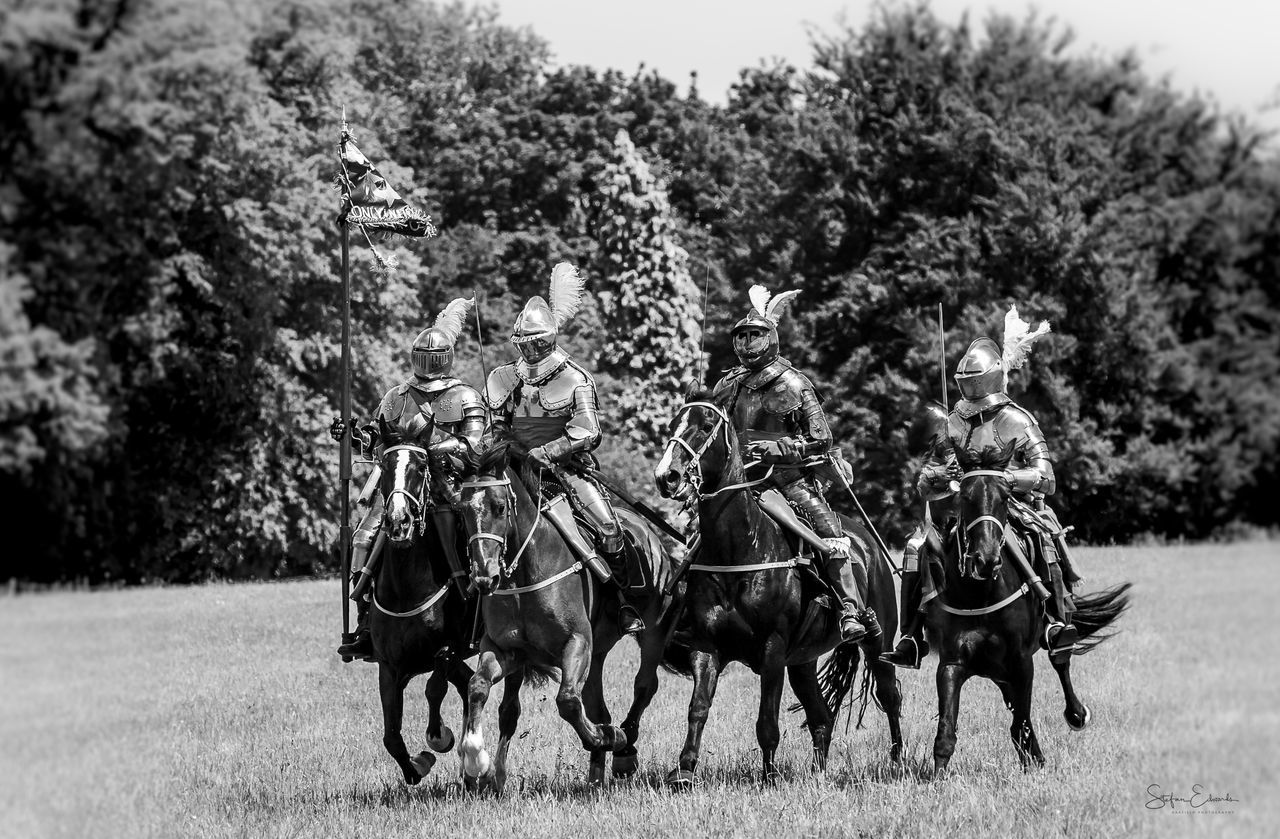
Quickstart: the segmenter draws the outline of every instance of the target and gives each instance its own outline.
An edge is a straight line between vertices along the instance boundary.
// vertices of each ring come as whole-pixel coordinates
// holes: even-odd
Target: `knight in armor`
[[[573,265],[563,261],[553,268],[550,283],[550,302],[537,295],[529,300],[517,318],[510,338],[522,358],[494,369],[488,379],[486,395],[495,431],[507,434],[528,451],[528,461],[563,490],[569,504],[549,503],[546,513],[573,550],[602,582],[611,583],[617,595],[619,626],[626,635],[645,629],[639,613],[628,603],[624,532],[606,491],[584,471],[598,467],[592,453],[602,442],[597,391],[592,376],[557,345],[558,332],[580,309],[584,283]],[[586,519],[596,538],[596,547],[582,537],[573,515],[574,509]]]
[[[963,475],[953,453],[957,447],[980,451],[989,446],[1005,447],[1013,442],[1015,451],[1004,476],[1011,490],[1009,521],[1016,533],[1028,536],[1050,578],[1050,596],[1046,604],[1044,646],[1055,661],[1071,654],[1078,632],[1071,622],[1074,609],[1070,588],[1078,579],[1065,552],[1064,531],[1044,499],[1055,492],[1056,484],[1049,445],[1034,417],[1008,396],[1008,371],[1021,367],[1033,342],[1050,331],[1046,322],[1033,332],[1012,306],[1006,316],[1004,350],[986,336],[973,340],[953,375],[962,396],[946,418],[944,438],[936,442],[918,478],[917,488],[936,520],[939,504],[954,507],[954,482]],[[903,574],[903,637],[894,651],[881,657],[885,662],[916,669],[928,651],[924,630],[922,572],[913,570]],[[941,562],[941,539],[931,520],[926,522],[914,544],[921,563],[932,559]]]
[[[387,391],[371,424],[349,430],[356,446],[368,456],[380,451],[378,420],[409,438],[434,421],[433,439],[427,447],[431,455],[433,480],[456,480],[486,432],[488,415],[481,395],[472,387],[451,375],[454,357],[454,346],[463,329],[474,300],[457,297],[437,317],[432,327],[419,332],[410,350],[411,377]],[[366,510],[352,538],[353,598],[357,604],[357,630],[355,639],[337,648],[342,657],[372,660],[373,649],[368,626],[368,587],[378,558],[374,552],[386,502],[378,491],[381,469],[376,466],[366,481],[357,505]],[[453,571],[465,571],[458,556],[456,514],[448,506],[441,506],[433,513],[446,557]],[[336,441],[347,431],[340,418],[330,428]]]
[[[732,328],[732,346],[741,365],[730,369],[714,387],[712,400],[729,415],[747,456],[774,465],[770,481],[830,548],[823,569],[841,601],[841,642],[855,641],[880,632],[874,612],[866,608],[855,574],[858,570],[865,581],[865,568],[856,568],[850,540],[824,496],[823,469],[848,469],[833,441],[821,401],[811,380],[781,357],[777,329],[783,306],[800,292],[793,290],[771,296],[763,286],[756,285],[748,292],[753,308]]]

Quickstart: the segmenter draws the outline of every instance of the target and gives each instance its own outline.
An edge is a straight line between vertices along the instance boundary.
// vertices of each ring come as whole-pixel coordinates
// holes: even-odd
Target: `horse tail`
[[[558,672],[554,667],[525,663],[523,684],[536,689],[544,687],[549,683],[558,680]]]
[[[857,644],[850,643],[837,646],[819,670],[818,677],[821,695],[834,719],[854,685],[860,659],[860,649]],[[859,692],[863,710],[859,712],[859,723],[865,708],[868,694],[867,679],[869,668],[865,668],[863,689]]]
[[[1130,605],[1130,598],[1127,593],[1133,584],[1126,583],[1077,599],[1073,622],[1079,634],[1076,650],[1076,654],[1084,654],[1114,635],[1114,632],[1098,634],[1104,629],[1113,624]]]

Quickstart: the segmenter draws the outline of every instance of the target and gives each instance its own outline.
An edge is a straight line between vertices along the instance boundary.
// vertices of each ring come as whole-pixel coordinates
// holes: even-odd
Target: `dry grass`
[[[0,834],[19,837],[512,835],[517,836],[970,836],[1276,835],[1280,729],[1273,597],[1280,579],[1280,544],[1259,544],[1080,551],[1091,589],[1132,579],[1136,602],[1115,639],[1076,663],[1077,688],[1095,712],[1089,731],[1071,733],[1060,718],[1062,703],[1051,669],[1041,661],[1034,717],[1049,764],[1040,772],[1021,773],[1008,736],[1008,718],[994,685],[972,681],[964,693],[959,744],[949,778],[931,781],[919,771],[931,754],[936,701],[931,668],[903,675],[908,760],[904,769],[888,764],[884,719],[874,711],[864,731],[840,730],[826,775],[807,773],[808,740],[796,717],[787,718],[780,757],[786,778],[777,788],[760,789],[754,731],[758,684],[750,671],[734,666],[723,677],[707,731],[699,786],[689,794],[670,794],[660,784],[682,744],[689,683],[668,674],[641,735],[642,776],[598,792],[585,787],[585,754],[557,716],[548,690],[527,690],[507,798],[474,800],[460,794],[456,755],[446,755],[418,788],[406,788],[382,746],[374,666],[341,664],[330,651],[337,638],[338,586],[335,581],[35,595],[0,599],[0,628],[9,642],[0,654]],[[1196,784],[1237,799],[1231,815],[1147,810],[1148,784],[1185,797]],[[608,695],[618,719],[625,714],[635,647],[627,645],[607,673]],[[415,682],[406,718],[410,750],[422,749],[425,703]],[[452,694],[445,707],[450,725],[460,728],[460,701]],[[490,747],[496,730],[496,695],[486,721]]]

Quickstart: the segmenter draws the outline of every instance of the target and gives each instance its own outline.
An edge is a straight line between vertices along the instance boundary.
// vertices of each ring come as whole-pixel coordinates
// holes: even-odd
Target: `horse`
[[[463,700],[472,671],[463,659],[469,656],[469,612],[461,587],[450,585],[452,577],[439,545],[440,536],[433,517],[431,457],[422,443],[430,438],[429,432],[406,437],[382,423],[383,446],[379,487],[385,505],[381,525],[387,536],[373,582],[370,631],[379,671],[379,686],[384,726],[383,745],[400,767],[406,784],[415,785],[433,768],[436,756],[424,750],[411,758],[401,733],[404,689],[415,676],[430,673],[424,692],[430,708],[426,733],[427,745],[435,752],[445,753],[454,747],[455,735],[442,721],[441,705],[451,682]]]
[[[590,756],[588,781],[593,787],[604,784],[606,755],[613,753],[612,770],[614,777],[629,777],[638,770],[637,747],[640,719],[657,690],[666,632],[662,616],[670,598],[651,596],[641,614],[647,627],[640,635],[640,666],[634,680],[633,703],[621,727],[614,726],[603,696],[602,670],[606,657],[621,637],[611,599],[543,513],[538,489],[532,493],[510,462],[511,440],[496,441],[480,460],[474,476],[462,483],[462,513],[469,540],[474,585],[485,595],[482,604],[486,632],[480,644],[480,657],[468,689],[466,728],[459,747],[465,786],[469,791],[492,791],[501,796],[506,782],[508,749],[520,715],[520,686],[525,683],[537,686],[559,677],[556,705],[560,716],[573,727]],[[650,562],[659,591],[669,579],[670,560],[654,532],[635,515],[620,507],[618,517],[644,562]],[[481,720],[492,686],[501,678],[505,684],[499,710],[499,737],[496,759],[491,762],[482,737]]]
[[[901,759],[900,694],[893,667],[878,660],[898,627],[895,591],[886,557],[875,547],[867,528],[841,517],[854,549],[867,569],[868,605],[876,614],[883,632],[841,646],[837,612],[818,620],[806,620],[808,601],[821,583],[805,580],[801,566],[810,560],[794,557],[787,533],[764,509],[748,489],[768,479],[748,481],[737,434],[727,413],[701,393],[693,395],[678,412],[655,476],[660,494],[681,499],[697,492],[702,563],[689,566],[685,602],[689,620],[690,667],[694,681],[685,745],[666,782],[675,789],[691,786],[699,758],[702,732],[712,703],[720,671],[731,661],[742,661],[761,677],[761,694],[756,729],[766,783],[776,780],[775,754],[779,741],[778,716],[785,672],[805,714],[813,745],[814,769],[824,771],[830,744],[832,722],[855,678],[860,648],[866,655],[862,696],[865,711],[868,672],[874,675],[876,701],[889,719],[892,760]],[[820,680],[816,660],[833,648]]]
[[[937,596],[927,604],[926,628],[940,657],[936,677],[940,717],[934,745],[934,773],[944,772],[954,751],[961,689],[967,678],[978,675],[997,683],[1012,714],[1011,737],[1024,770],[1045,763],[1030,717],[1034,671],[1033,658],[1039,646],[1044,607],[1013,563],[1002,562],[1006,551],[1017,551],[1025,558],[1027,549],[1012,540],[1013,532],[1008,524],[1011,490],[1003,474],[1014,454],[1016,441],[1001,448],[989,446],[980,452],[954,447],[962,473],[958,498],[958,522],[944,540],[943,583]],[[1127,609],[1129,582],[1086,597],[1077,598],[1074,620],[1079,636],[1074,654],[1088,652],[1111,635],[1099,635]],[[1075,694],[1070,675],[1070,655],[1054,663],[1066,699],[1064,718],[1072,730],[1083,730],[1091,719],[1091,711]]]

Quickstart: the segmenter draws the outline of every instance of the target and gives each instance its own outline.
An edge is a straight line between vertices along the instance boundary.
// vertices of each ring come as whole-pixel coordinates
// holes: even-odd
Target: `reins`
[[[415,528],[420,536],[425,532],[426,518],[424,513],[426,492],[430,480],[424,480],[423,485],[422,496],[417,498],[401,487],[394,487],[387,496],[386,503],[389,508],[391,499],[398,495],[404,496],[407,500],[410,512],[411,531]],[[373,606],[385,615],[396,618],[411,618],[424,613],[443,599],[450,589],[447,580],[433,595],[413,609],[401,612],[390,610],[379,602],[375,586],[371,598]],[[407,451],[429,457],[429,453],[424,447],[408,444],[402,444],[386,448],[382,454],[384,461],[388,454],[400,451]]]
[[[998,602],[981,607],[969,609],[962,609],[948,605],[938,593],[936,597],[939,606],[947,613],[960,616],[979,616],[994,613],[1010,605],[1023,597],[1031,590],[1029,583],[1024,582],[1019,588]],[[956,511],[958,526],[965,534],[984,522],[994,523],[1001,531],[1001,540],[998,550],[1003,550],[1007,536],[1006,523],[993,515],[985,514],[965,523],[960,512],[960,499],[957,498]],[[992,477],[1004,479],[1006,473],[1002,470],[979,469],[965,472],[960,476],[960,482],[975,477]],[[965,546],[961,544],[961,550],[965,551]],[[963,558],[957,558],[963,563]]]

